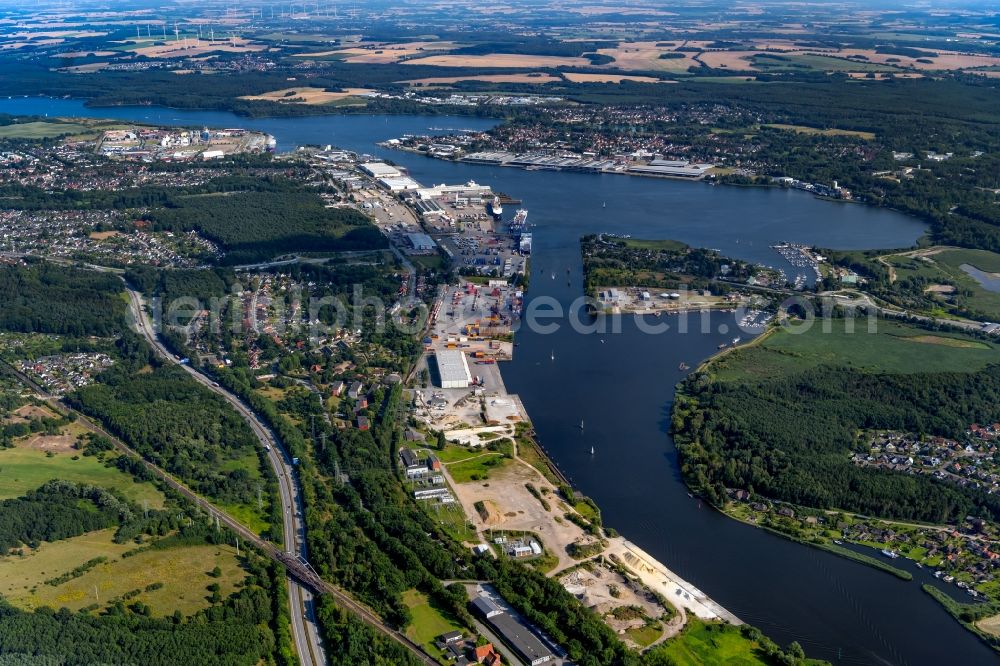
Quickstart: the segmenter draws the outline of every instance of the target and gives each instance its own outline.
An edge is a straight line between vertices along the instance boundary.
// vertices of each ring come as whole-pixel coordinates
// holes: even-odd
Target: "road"
[[[284,551],[307,561],[305,534],[302,518],[304,514],[299,488],[288,456],[272,433],[240,399],[188,365],[179,363],[160,341],[145,310],[139,293],[128,288],[129,299],[135,325],[151,346],[164,358],[183,367],[193,379],[224,398],[243,416],[267,452],[267,457],[277,477],[282,508],[284,544]],[[306,666],[325,666],[326,660],[315,617],[312,593],[299,582],[290,577],[288,586],[292,632],[300,660]]]
[[[288,572],[292,628],[297,650],[304,664],[327,664],[315,620],[313,593],[330,594],[339,605],[410,651],[417,660],[429,666],[438,666],[438,662],[404,634],[385,624],[379,616],[338,587],[322,579],[307,561],[303,520],[304,510],[299,487],[291,461],[273,433],[239,398],[187,364],[181,364],[161,343],[145,310],[140,293],[127,288],[131,308],[136,327],[154,349],[168,361],[180,365],[199,383],[225,399],[243,416],[267,451],[268,458],[278,478],[281,498],[284,529],[284,550],[280,549],[250,531],[240,523],[185,487],[165,472],[145,461],[146,466],[181,492],[208,510],[234,531],[283,564]]]

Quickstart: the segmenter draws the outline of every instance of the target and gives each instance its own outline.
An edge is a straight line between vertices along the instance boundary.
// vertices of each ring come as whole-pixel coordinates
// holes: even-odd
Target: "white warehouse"
[[[436,360],[442,388],[466,388],[470,386],[472,379],[467,359],[464,353],[458,350],[439,350],[436,354]]]

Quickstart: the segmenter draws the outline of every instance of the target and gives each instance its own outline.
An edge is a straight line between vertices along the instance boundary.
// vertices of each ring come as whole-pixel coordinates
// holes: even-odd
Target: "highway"
[[[165,472],[145,461],[146,466],[178,490],[209,511],[228,527],[284,565],[289,575],[289,593],[292,629],[297,651],[303,664],[323,666],[327,663],[316,623],[313,594],[331,594],[340,606],[355,614],[362,620],[409,650],[415,658],[428,666],[437,666],[438,662],[404,634],[385,624],[378,615],[336,586],[320,577],[306,559],[304,512],[299,486],[291,460],[270,429],[239,398],[187,364],[181,364],[160,341],[144,307],[141,295],[126,286],[133,318],[137,329],[159,355],[185,369],[196,381],[225,399],[242,415],[267,451],[267,457],[278,478],[282,507],[284,539],[283,550],[256,535],[230,516],[196,494]],[[137,457],[141,457],[119,442],[120,448]]]
[[[140,293],[127,289],[135,327],[162,357],[184,368],[192,378],[228,401],[244,418],[266,450],[268,459],[277,477],[282,508],[284,547],[286,552],[307,561],[302,501],[295,475],[291,468],[291,461],[272,433],[241,400],[187,364],[181,364],[161,343],[145,310]],[[325,666],[326,659],[315,618],[312,593],[299,582],[289,577],[288,586],[292,633],[301,663],[305,666]]]

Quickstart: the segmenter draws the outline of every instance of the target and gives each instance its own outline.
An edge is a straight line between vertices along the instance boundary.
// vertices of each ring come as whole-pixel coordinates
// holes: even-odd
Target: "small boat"
[[[882,549],[881,552],[883,555],[891,559],[895,559],[899,557],[899,554],[893,551],[886,549]]]
[[[738,344],[741,340],[741,338],[740,337],[736,337],[732,339],[732,344],[734,345]]]
[[[717,348],[721,350],[727,346],[726,343],[720,343]]]
[[[593,456],[595,454],[595,450],[593,446],[591,446],[590,453]]]
[[[833,543],[837,545],[843,545],[843,541],[839,540],[834,540]]]
[[[679,372],[680,371],[685,371],[689,369],[689,366],[685,362],[681,362],[678,367]]]

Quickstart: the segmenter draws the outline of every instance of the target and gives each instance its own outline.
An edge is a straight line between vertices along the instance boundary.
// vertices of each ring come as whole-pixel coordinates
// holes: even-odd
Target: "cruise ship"
[[[503,212],[503,209],[498,196],[494,196],[493,200],[489,205],[489,210],[492,215],[496,220],[500,220]]]

